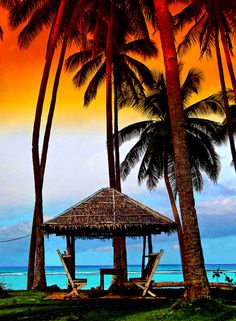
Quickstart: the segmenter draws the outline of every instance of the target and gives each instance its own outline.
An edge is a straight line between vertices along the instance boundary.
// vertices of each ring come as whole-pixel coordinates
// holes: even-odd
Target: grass
[[[236,306],[228,306],[223,304],[218,301],[197,301],[191,304],[186,304],[177,309],[171,308],[175,300],[171,299],[165,300],[151,300],[145,299],[141,300],[121,299],[100,299],[78,300],[53,300],[45,299],[44,294],[36,291],[16,291],[14,292],[9,292],[8,297],[0,299],[0,320],[9,321],[7,320],[16,321],[27,320],[36,321],[50,321],[54,320],[59,321],[88,321],[92,320],[103,321],[165,321],[176,321],[181,320],[196,321],[200,320],[207,321],[226,321],[224,320],[236,321]]]

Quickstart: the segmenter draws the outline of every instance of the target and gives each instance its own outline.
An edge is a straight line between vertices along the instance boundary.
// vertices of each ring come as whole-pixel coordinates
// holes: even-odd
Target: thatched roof
[[[175,230],[175,223],[171,220],[155,211],[125,195],[111,188],[103,188],[74,206],[68,209],[58,216],[45,222],[42,226],[45,232],[49,234],[66,235],[72,235],[80,237],[94,237],[109,238],[115,235],[140,236],[150,234],[159,234],[162,232],[169,232]]]

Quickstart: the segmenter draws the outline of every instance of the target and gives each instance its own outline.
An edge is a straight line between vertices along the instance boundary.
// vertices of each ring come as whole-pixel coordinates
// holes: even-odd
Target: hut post
[[[146,235],[144,235],[143,238],[143,246],[142,261],[142,273],[141,277],[144,278],[145,261],[146,247]]]
[[[71,236],[71,275],[72,279],[75,279],[75,237],[73,236]]]
[[[67,253],[69,257],[68,256],[67,264],[69,272],[73,280],[74,278],[75,280],[75,241],[74,236],[71,236],[67,235],[66,237],[67,245]]]
[[[148,237],[148,251],[149,255],[151,253],[153,253],[153,249],[152,238],[152,234],[149,234]]]
[[[70,236],[66,235],[66,242],[67,254],[70,255],[71,255],[71,247]]]

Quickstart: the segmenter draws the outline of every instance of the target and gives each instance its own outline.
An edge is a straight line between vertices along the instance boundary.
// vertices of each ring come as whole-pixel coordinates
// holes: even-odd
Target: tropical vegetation
[[[67,47],[71,45],[78,45],[80,50],[67,61],[68,68],[75,68],[81,66],[74,79],[75,84],[82,86],[92,72],[96,72],[89,83],[85,96],[86,104],[95,98],[98,87],[104,80],[106,88],[106,121],[109,186],[120,190],[119,175],[119,155],[117,137],[115,137],[115,157],[114,153],[113,134],[118,132],[118,109],[119,97],[124,96],[124,90],[131,90],[135,103],[144,93],[143,86],[152,84],[151,75],[146,67],[132,55],[137,53],[143,58],[157,53],[149,37],[149,29],[159,30],[165,70],[165,85],[163,75],[159,80],[165,93],[165,109],[164,114],[159,113],[165,126],[163,132],[172,144],[162,145],[169,152],[164,154],[171,166],[164,170],[165,158],[158,166],[176,181],[176,191],[178,195],[183,238],[184,266],[186,289],[185,295],[188,300],[209,297],[210,293],[206,275],[194,199],[193,186],[201,187],[200,167],[204,169],[214,180],[217,176],[217,171],[213,175],[209,166],[217,167],[218,161],[210,141],[219,141],[214,129],[218,126],[195,119],[195,126],[186,115],[188,109],[192,116],[198,107],[184,109],[184,96],[181,90],[178,57],[175,45],[174,24],[169,8],[171,1],[163,0],[107,0],[103,1],[65,0],[56,1],[26,0],[12,1],[2,0],[0,4],[10,10],[10,24],[12,28],[24,24],[18,40],[20,48],[27,48],[46,26],[49,31],[44,66],[37,100],[32,137],[32,151],[35,197],[35,202],[29,263],[29,275],[28,286],[43,290],[46,286],[44,254],[44,236],[40,227],[43,221],[43,182],[49,141],[60,77]],[[226,118],[225,126],[227,127],[234,163],[236,169],[236,157],[233,133],[233,125],[224,79],[219,42],[220,34],[226,56],[235,96],[235,78],[230,56],[235,35],[235,6],[230,0],[222,3],[218,0],[211,1],[193,0],[175,20],[176,29],[181,29],[188,21],[196,24],[188,32],[183,46],[188,47],[198,39],[202,52],[211,53],[212,44],[214,44],[218,61]],[[61,45],[61,52],[52,92],[52,99],[45,132],[42,153],[40,153],[41,123],[46,91],[56,48]],[[190,134],[194,133],[191,138],[201,138],[205,143],[197,146],[210,156],[210,164],[203,164],[199,159],[193,160],[189,146]],[[125,240],[114,238],[115,258],[122,257],[125,263]],[[155,127],[159,122],[155,121],[147,126],[143,132],[150,126],[156,134]],[[194,90],[195,82],[185,93],[186,97]],[[205,99],[203,105],[209,106]],[[0,28],[0,38],[3,33]],[[114,95],[114,104],[111,102]]]
[[[108,299],[98,300],[53,300],[48,298],[42,292],[32,291],[18,291],[16,292],[10,292],[6,298],[0,299],[0,320],[7,321],[24,320],[29,321],[38,320],[45,321],[54,320],[59,321],[76,320],[81,320],[85,321],[96,320],[101,321],[105,320],[110,321],[117,321],[121,320],[132,321],[162,320],[169,321],[179,320],[202,321],[224,320],[235,321],[235,305],[227,306],[222,302],[213,300],[207,301],[200,300],[179,307],[178,309],[173,307],[175,300],[170,298],[158,300],[126,300],[125,305],[123,300]]]
[[[136,107],[137,109],[141,111],[148,120],[142,121],[128,126],[119,131],[119,143],[121,144],[135,137],[139,139],[128,153],[121,165],[121,174],[124,179],[128,176],[133,167],[139,162],[141,163],[138,173],[138,182],[146,181],[147,186],[150,190],[156,187],[160,180],[164,178],[171,205],[174,218],[177,226],[183,269],[185,268],[183,231],[181,222],[175,200],[177,192],[176,183],[174,155],[167,96],[166,83],[163,73],[157,73],[155,84],[146,97],[142,97]],[[215,114],[223,117],[224,111],[222,97],[220,93],[212,95],[191,105],[188,103],[192,95],[198,93],[203,76],[199,70],[192,68],[189,71],[181,87],[181,95],[183,103],[185,120],[184,127],[186,128],[188,144],[190,155],[190,162],[192,181],[192,185],[196,191],[201,191],[203,187],[203,179],[202,172],[204,171],[213,182],[216,182],[220,171],[220,164],[219,157],[215,150],[213,143],[220,144],[225,142],[225,132],[223,124],[210,120],[209,117]]]
[[[175,16],[175,26],[178,31],[188,24],[190,26],[183,40],[178,47],[178,51],[183,54],[185,52],[198,40],[200,47],[200,57],[206,55],[212,58],[212,50],[215,48],[220,80],[224,102],[230,146],[234,166],[236,172],[236,152],[233,134],[232,122],[226,90],[225,80],[223,66],[220,44],[221,39],[233,90],[235,102],[236,102],[236,81],[231,57],[233,54],[233,42],[235,39],[236,23],[235,12],[236,14],[235,5],[230,1],[224,1],[224,2],[217,0],[212,1],[204,0],[198,1],[193,0],[188,6],[183,9],[180,13]]]
[[[149,37],[144,20],[139,21],[140,17],[130,16],[129,7],[125,11],[117,8],[111,3],[111,12],[104,12],[103,17],[108,14],[102,23],[98,22],[97,31],[100,35],[99,44],[99,49],[97,43],[97,33],[94,34],[94,38],[90,40],[85,50],[76,53],[66,59],[66,66],[67,70],[72,71],[77,70],[73,78],[74,85],[79,88],[89,80],[84,96],[84,105],[87,106],[96,96],[99,86],[106,80],[106,106],[107,128],[107,142],[108,162],[109,180],[110,186],[121,191],[119,172],[119,163],[118,148],[115,149],[115,156],[113,149],[113,133],[117,132],[118,122],[118,97],[123,97],[123,87],[128,88],[132,92],[132,96],[136,97],[140,94],[143,94],[143,85],[151,85],[153,82],[153,78],[149,69],[142,63],[129,55],[129,53],[138,55],[144,58],[154,56],[158,53],[155,46]],[[115,237],[113,241],[114,247],[114,266],[117,268],[122,268],[126,271],[123,281],[127,281],[127,265],[125,243],[124,237]],[[112,82],[114,90],[114,105],[112,102]],[[113,18],[112,26],[108,25]],[[142,26],[137,30],[137,24]],[[109,32],[109,27],[114,28]],[[107,35],[111,32],[110,39]],[[112,47],[112,53],[108,53]],[[103,39],[101,35],[106,35]]]

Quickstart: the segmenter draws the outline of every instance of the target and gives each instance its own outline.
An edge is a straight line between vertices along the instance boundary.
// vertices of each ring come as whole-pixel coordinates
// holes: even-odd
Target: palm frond
[[[155,30],[157,29],[157,21],[155,13],[155,8],[154,1],[146,0],[139,0],[141,6],[143,10],[144,15],[146,18],[148,22],[150,22]]]
[[[216,47],[215,46],[215,35],[217,31],[215,24],[213,24],[209,23],[209,19],[207,19],[207,20],[204,24],[203,28],[200,34],[199,39],[201,51],[200,52],[200,57],[201,59],[204,55],[205,54],[207,58],[212,58],[212,48]]]
[[[123,57],[127,64],[138,74],[141,81],[144,84],[151,87],[154,83],[154,79],[151,71],[148,67],[139,61],[127,55],[123,55]]]
[[[192,105],[187,107],[184,111],[187,117],[194,117],[192,116],[200,117],[205,116],[216,115],[224,117],[225,116],[224,105],[222,94],[221,91],[220,93],[214,94],[193,104]]]
[[[129,174],[131,170],[139,161],[141,157],[145,151],[148,145],[149,140],[151,139],[151,134],[144,131],[141,136],[139,140],[131,149],[126,156],[124,160],[121,164],[121,175],[122,179],[125,179]]]
[[[143,97],[143,99],[139,101],[139,103],[135,107],[136,109],[141,111],[146,117],[154,118],[158,120],[162,120],[163,121],[165,119],[168,112],[168,100],[166,86],[165,78],[163,73],[156,73],[158,74],[154,77],[156,81],[153,87],[148,92],[147,96]]]
[[[218,178],[220,170],[220,166],[219,155],[217,154],[209,136],[204,133],[200,131],[196,134],[196,130],[193,136],[193,133],[188,132],[189,145],[190,153],[190,162],[191,168],[195,166],[200,170],[205,172],[212,181],[216,182]]]
[[[17,4],[17,0],[0,0],[0,5],[4,8],[8,10],[10,10]]]
[[[177,51],[180,56],[185,54],[191,47],[193,45],[197,43],[199,39],[200,33],[202,29],[203,25],[205,21],[206,17],[204,14],[199,20],[196,20],[195,24],[189,29],[185,36],[183,40],[178,46]]]
[[[30,18],[31,14],[40,8],[41,4],[42,4],[45,2],[41,0],[23,0],[19,2],[11,9],[9,16],[9,23],[12,29],[14,29],[24,22],[29,18]]]
[[[144,93],[144,89],[141,82],[140,81],[133,70],[126,64],[124,63],[119,63],[120,71],[123,75],[122,76],[123,80],[129,88],[132,93],[136,96],[135,99],[137,102],[138,98],[138,93],[142,95],[143,97]],[[137,92],[137,97],[136,95]]]
[[[168,177],[168,178],[171,188],[174,197],[176,200],[177,194],[176,178],[175,171],[175,162],[173,152],[173,146],[171,142],[168,147],[165,151],[165,173]]]
[[[118,132],[118,137],[119,145],[123,144],[123,143],[136,137],[139,137],[144,131],[145,130],[152,125],[153,125],[153,121],[141,121],[143,122],[138,122],[125,127]]]
[[[138,1],[134,0],[123,0],[122,2],[123,6],[125,9],[125,13],[127,17],[127,30],[136,38],[142,38],[147,39],[149,38],[149,34],[146,22],[140,5]]]
[[[220,145],[226,142],[227,138],[227,132],[226,132],[222,123],[216,122],[208,119],[198,118],[188,118],[187,125],[186,129],[192,132],[192,133],[200,139],[200,136],[203,134],[207,136],[211,141],[212,143]]]
[[[139,55],[143,58],[145,59],[147,58],[156,57],[158,54],[158,50],[156,47],[154,42],[149,39],[137,39],[135,40],[134,40],[125,44],[122,49],[123,52],[126,53],[138,54]]]
[[[92,100],[96,98],[98,88],[100,87],[105,80],[106,78],[106,66],[105,61],[97,71],[89,83],[85,92],[84,99],[84,106],[88,106]]]
[[[96,57],[95,58],[88,61],[84,64],[83,65],[79,71],[75,74],[73,78],[73,82],[76,87],[79,87],[85,84],[85,83],[91,74],[96,71],[98,67],[100,67],[101,64],[103,60],[103,55],[100,55]]]
[[[205,78],[203,78],[203,74],[199,69],[193,68],[191,68],[188,73],[186,77],[184,82],[181,87],[181,92],[183,104],[184,106],[189,102],[189,98],[191,97],[193,93],[198,94],[198,89],[199,91],[201,81]]]
[[[138,180],[140,184],[144,180],[146,180],[146,184],[149,190],[154,189],[158,183],[163,176],[164,172],[164,165],[165,151],[164,153],[167,138],[168,134],[165,130],[158,130],[156,127],[152,135],[152,139],[150,140],[144,156],[141,163],[138,175]]]
[[[50,25],[53,20],[54,15],[56,10],[46,3],[43,7],[39,8],[31,17],[29,21],[20,33],[18,37],[18,44],[21,49],[24,48],[28,48],[32,42],[38,35],[43,29],[43,27],[46,27]]]
[[[195,161],[195,163],[191,164],[191,171],[192,183],[194,190],[198,192],[202,191],[203,187],[203,177],[202,175],[199,167],[198,164],[197,165]]]
[[[65,63],[65,67],[66,71],[72,72],[77,69],[80,65],[86,63],[90,58],[91,60],[92,54],[92,50],[86,50],[78,52],[74,54],[73,54],[66,59]]]
[[[183,29],[183,27],[187,24],[191,24],[192,22],[196,22],[196,20],[200,14],[201,11],[198,5],[197,7],[195,2],[192,2],[179,13],[173,16],[174,26],[175,31],[179,31]]]

